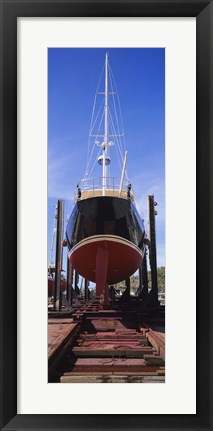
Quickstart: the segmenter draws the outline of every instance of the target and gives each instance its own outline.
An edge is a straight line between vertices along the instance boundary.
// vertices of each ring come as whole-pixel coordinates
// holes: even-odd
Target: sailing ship
[[[66,230],[66,237],[68,249],[68,256],[71,266],[84,278],[96,283],[96,295],[98,296],[105,291],[105,287],[127,279],[141,266],[144,252],[144,240],[145,232],[144,223],[136,208],[133,190],[126,173],[127,151],[124,152],[122,170],[119,181],[109,175],[109,170],[111,159],[109,154],[111,146],[117,144],[110,139],[118,137],[114,130],[110,130],[111,115],[109,108],[109,97],[116,93],[109,88],[109,56],[106,52],[104,69],[105,85],[104,91],[98,93],[104,95],[103,114],[103,135],[95,133],[96,143],[102,154],[96,159],[102,170],[102,176],[89,178],[88,175],[78,183],[76,193],[74,206],[68,219]],[[103,142],[97,141],[98,136],[102,138]]]

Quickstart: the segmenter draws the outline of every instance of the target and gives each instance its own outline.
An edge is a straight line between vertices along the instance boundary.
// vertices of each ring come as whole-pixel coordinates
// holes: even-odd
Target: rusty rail
[[[137,314],[132,310],[123,312],[120,310],[103,310],[99,304],[91,303],[84,305],[74,313],[73,320],[78,326],[78,330],[71,338],[66,347],[66,351],[55,372],[55,380],[62,383],[93,382],[97,383],[120,382],[156,382],[163,383],[165,380],[165,357],[164,334],[159,334],[155,329],[155,324],[147,325],[146,322],[141,322]]]

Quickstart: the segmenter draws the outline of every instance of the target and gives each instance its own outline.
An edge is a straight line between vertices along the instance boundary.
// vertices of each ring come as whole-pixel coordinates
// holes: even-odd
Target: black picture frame
[[[94,1],[46,0],[42,1],[36,0],[21,1],[17,0],[0,0],[1,11],[1,106],[1,177],[0,182],[1,186],[0,261],[1,266],[0,283],[1,358],[0,362],[1,372],[1,430],[47,430],[86,430],[93,429],[116,430],[120,429],[143,430],[157,430],[161,429],[178,430],[212,430],[212,371],[211,354],[213,345],[211,312],[212,306],[212,224],[213,158],[212,153],[213,71],[213,2],[208,0],[135,0]],[[17,17],[103,17],[113,17],[196,17],[197,57],[197,82],[196,86],[197,96],[197,124],[196,128],[197,140],[197,290],[197,413],[193,415],[154,415],[101,415],[97,414],[85,415],[17,415],[17,408],[17,70]],[[184,240],[187,247],[187,234]],[[184,352],[184,356],[190,354],[190,352]],[[74,392],[70,396],[71,403]]]

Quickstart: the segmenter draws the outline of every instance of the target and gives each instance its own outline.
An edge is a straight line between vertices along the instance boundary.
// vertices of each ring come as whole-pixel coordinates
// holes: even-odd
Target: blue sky
[[[84,177],[86,165],[88,137],[94,97],[104,64],[106,52],[109,52],[109,60],[118,89],[122,113],[128,157],[127,166],[128,176],[134,189],[137,206],[144,219],[147,229],[147,194],[154,194],[156,201],[160,204],[157,208],[158,214],[156,218],[157,238],[157,258],[158,266],[165,265],[165,53],[164,49],[124,48],[81,48],[49,48],[48,53],[48,264],[49,261],[54,220],[55,206],[57,199],[65,199],[65,219],[73,199],[73,195],[76,185],[80,179]],[[64,269],[66,269],[66,251],[64,257]]]

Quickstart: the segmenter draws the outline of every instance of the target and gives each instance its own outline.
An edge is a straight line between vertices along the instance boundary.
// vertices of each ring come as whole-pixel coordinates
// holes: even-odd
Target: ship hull
[[[113,284],[125,279],[126,279],[138,269],[142,261],[142,251],[136,246],[130,242],[120,237],[104,235],[98,235],[87,238],[76,245],[69,253],[69,258],[72,265],[76,270],[79,273],[85,278],[96,283],[97,261],[97,257],[100,250],[104,250],[107,254],[107,261],[106,282],[109,284]],[[103,262],[99,263],[102,265]]]
[[[117,197],[101,196],[77,201],[68,222],[66,232],[67,242],[69,251],[68,255],[71,263],[75,270],[86,279],[95,282],[97,281],[97,265],[103,266],[102,270],[106,272],[106,283],[113,284],[126,279],[136,271],[142,263],[143,253],[144,225],[134,205],[130,200]],[[105,258],[97,259],[101,251],[105,251]],[[107,260],[107,265],[105,269],[103,260]]]

